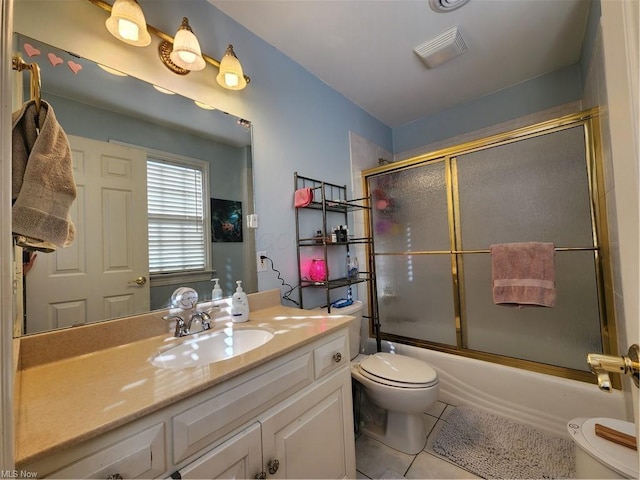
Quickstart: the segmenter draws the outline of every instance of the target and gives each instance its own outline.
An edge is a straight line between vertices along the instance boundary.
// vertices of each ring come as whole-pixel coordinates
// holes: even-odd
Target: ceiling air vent
[[[430,8],[436,12],[440,13],[444,13],[449,12],[458,8],[466,4],[470,0],[429,0]]]
[[[446,62],[465,52],[467,47],[459,31],[458,27],[453,27],[440,35],[414,48],[414,52],[418,55],[428,68],[433,68]]]

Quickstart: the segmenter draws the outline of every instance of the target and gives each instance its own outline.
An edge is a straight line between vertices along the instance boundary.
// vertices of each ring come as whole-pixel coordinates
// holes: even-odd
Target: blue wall
[[[203,51],[219,59],[227,43],[231,43],[251,81],[248,87],[241,92],[220,92],[221,95],[233,95],[239,99],[236,109],[229,112],[253,121],[253,146],[256,212],[259,216],[260,226],[256,233],[257,250],[266,252],[287,282],[293,285],[297,282],[297,267],[293,202],[294,172],[339,184],[351,184],[349,132],[353,132],[390,151],[392,147],[392,130],[346,99],[286,56],[204,1],[156,2],[141,2],[148,23],[170,33],[177,28],[176,20],[188,15],[192,27],[200,40]],[[270,270],[258,274],[259,290],[281,287],[276,273]],[[198,25],[212,25],[205,32]]]
[[[394,129],[393,134],[394,153],[399,153],[438,141],[524,116],[528,114],[581,99],[582,95],[582,85],[579,65],[576,64],[500,91],[454,107]]]

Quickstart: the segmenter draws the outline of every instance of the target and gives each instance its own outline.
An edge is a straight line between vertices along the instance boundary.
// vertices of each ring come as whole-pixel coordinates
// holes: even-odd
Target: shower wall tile
[[[350,131],[351,178],[351,185],[353,198],[362,198],[364,195],[362,184],[362,171],[370,169],[378,166],[378,158],[384,158],[389,160],[392,158],[392,154],[381,147],[366,139]],[[358,237],[364,237],[365,233],[365,216],[364,211],[357,211],[352,214],[350,221],[350,233]],[[351,254],[357,257],[359,261],[360,270],[364,271],[368,270],[366,259],[366,247],[363,245],[356,245]],[[363,301],[368,307],[367,283],[362,283],[357,285],[357,298]]]

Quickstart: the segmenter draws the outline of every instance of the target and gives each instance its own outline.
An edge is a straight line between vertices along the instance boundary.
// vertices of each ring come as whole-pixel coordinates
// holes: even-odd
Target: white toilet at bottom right
[[[609,440],[597,436],[595,432],[595,425],[600,424],[629,435],[635,436],[635,425],[630,422],[609,418],[591,418],[581,417],[572,419],[566,426],[571,437],[575,442],[576,462],[576,479],[602,479],[639,478],[638,463],[638,451],[617,444]]]

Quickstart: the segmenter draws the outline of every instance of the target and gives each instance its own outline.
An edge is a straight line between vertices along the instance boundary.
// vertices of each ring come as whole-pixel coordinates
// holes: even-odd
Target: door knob
[[[268,462],[268,468],[269,474],[273,475],[278,471],[279,467],[279,460],[275,459]]]
[[[129,285],[133,285],[142,286],[147,283],[147,278],[144,276],[139,276],[138,278],[128,283]]]
[[[611,384],[608,372],[613,373],[625,374],[631,376],[635,385],[640,388],[640,365],[639,361],[640,347],[634,343],[629,349],[627,356],[618,357],[614,356],[598,354],[587,354],[587,362],[592,372],[597,376],[599,388],[604,391],[611,392]]]

